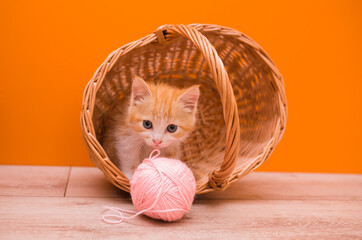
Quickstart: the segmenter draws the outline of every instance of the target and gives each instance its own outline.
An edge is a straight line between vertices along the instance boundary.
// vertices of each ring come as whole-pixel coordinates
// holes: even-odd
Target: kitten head
[[[164,84],[154,84],[146,83],[141,77],[136,77],[133,82],[132,87],[132,91],[128,116],[127,120],[133,130],[140,134],[146,143],[150,146],[156,148],[163,148],[176,143],[183,141],[193,129],[196,119],[196,113],[197,103],[200,93],[198,85],[190,87],[186,89],[181,89]]]

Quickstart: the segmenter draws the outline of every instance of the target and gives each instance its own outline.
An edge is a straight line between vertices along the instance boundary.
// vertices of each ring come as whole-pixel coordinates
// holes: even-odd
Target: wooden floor
[[[129,195],[117,189],[107,182],[99,169],[88,167],[53,167],[0,165],[0,239],[173,239],[304,239],[362,239],[362,175],[348,174],[319,174],[254,172],[232,185],[226,192],[214,192],[197,197],[190,212],[180,221],[173,223],[165,223],[140,216],[120,224],[109,224],[102,222],[101,218],[104,205],[113,206],[133,210]]]

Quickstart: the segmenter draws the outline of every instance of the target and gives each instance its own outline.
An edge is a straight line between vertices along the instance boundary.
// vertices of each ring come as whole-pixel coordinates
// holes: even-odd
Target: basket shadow
[[[284,198],[289,196],[282,196],[283,192],[285,192],[280,190],[285,188],[285,183],[283,183],[282,179],[275,178],[277,174],[273,173],[259,172],[253,172],[235,182],[231,184],[229,188],[224,191],[216,190],[211,192],[196,196],[196,202],[200,200],[267,200]]]

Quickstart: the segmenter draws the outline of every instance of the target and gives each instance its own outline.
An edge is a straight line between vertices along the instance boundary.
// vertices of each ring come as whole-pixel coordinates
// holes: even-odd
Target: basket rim
[[[229,165],[224,169],[227,173],[214,171],[209,176],[209,182],[198,185],[196,193],[200,194],[212,191],[215,189],[224,190],[233,182],[239,179],[262,164],[271,154],[283,135],[285,130],[288,109],[285,94],[283,78],[268,55],[257,43],[247,36],[240,32],[234,29],[217,25],[209,24],[201,24],[195,23],[187,25],[162,25],[154,32],[143,37],[138,40],[128,43],[122,46],[109,54],[105,61],[100,65],[86,86],[84,91],[82,104],[81,117],[81,123],[82,137],[88,149],[90,157],[97,167],[103,171],[107,179],[120,189],[129,192],[130,186],[129,181],[123,173],[111,162],[103,148],[97,140],[92,120],[96,94],[106,75],[109,72],[120,57],[137,48],[145,46],[151,43],[157,43],[161,44],[173,38],[185,35],[191,38],[199,32],[206,40],[216,52],[216,56],[211,56],[219,58],[218,54],[211,44],[203,34],[204,33],[212,32],[226,36],[230,36],[238,40],[242,44],[246,44],[252,47],[265,63],[269,66],[273,73],[273,78],[278,96],[280,115],[271,139],[265,147],[264,151],[259,155],[244,169],[235,169],[236,161],[238,154],[234,154],[238,148],[238,143],[231,142],[233,150],[233,162],[222,163]],[[231,87],[231,92],[232,96],[228,104],[235,99],[228,76],[223,65],[220,71],[224,70],[226,79]],[[233,128],[233,134],[240,133],[239,126],[232,126],[231,124],[230,129]],[[233,117],[238,117],[238,110],[236,106],[236,113]],[[207,54],[212,54],[209,48]],[[214,179],[214,174],[220,174]]]

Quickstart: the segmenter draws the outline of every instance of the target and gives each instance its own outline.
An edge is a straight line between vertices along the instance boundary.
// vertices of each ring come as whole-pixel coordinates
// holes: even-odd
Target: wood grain
[[[4,239],[118,239],[191,239],[209,238],[214,239],[334,239],[352,239],[361,238],[362,234],[362,201],[338,201],[256,200],[199,200],[195,202],[190,212],[179,222],[171,223],[165,223],[140,216],[121,224],[106,224],[101,221],[102,205],[108,205],[128,209],[134,209],[129,200],[118,198],[66,198],[34,197],[30,198],[12,197],[0,198],[0,236]]]
[[[311,199],[342,200],[362,200],[362,174],[331,174],[309,173],[289,173],[267,172],[252,172],[240,180],[234,183],[225,191],[217,191],[197,196],[197,198],[202,199],[268,199],[279,200],[286,199],[295,200],[302,199],[306,200]],[[71,173],[66,196],[89,197],[128,197],[128,194],[120,191],[106,180],[103,174],[99,169],[90,167],[73,167]]]
[[[308,200],[314,199],[337,200],[362,200],[362,174],[338,174],[316,173],[290,173],[268,172],[253,172],[236,182],[231,184],[230,188],[223,192],[217,191],[211,192],[204,195],[200,195],[199,198],[204,199],[261,199]]]
[[[362,239],[362,175],[350,174],[279,173],[263,172],[254,172],[235,183],[226,191],[222,192],[217,191],[197,197],[190,212],[180,221],[173,223],[164,223],[141,216],[118,225],[106,224],[101,221],[102,206],[106,205],[135,210],[127,193],[122,192],[105,180],[103,173],[96,168],[88,167],[59,167],[15,166],[1,165],[0,170],[0,239],[152,239],[283,239]]]
[[[120,197],[129,198],[129,194],[117,188],[110,183],[106,180],[104,175],[98,168],[92,167],[72,167],[67,189],[65,197]]]
[[[66,186],[70,167],[60,167],[38,166],[24,166],[4,165],[0,165],[0,196],[64,196]]]

